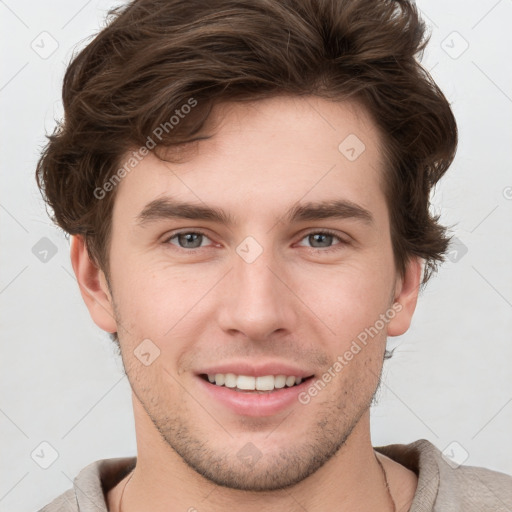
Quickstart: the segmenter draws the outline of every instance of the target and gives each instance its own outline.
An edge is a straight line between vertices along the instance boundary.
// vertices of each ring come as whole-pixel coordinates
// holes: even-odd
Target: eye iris
[[[201,243],[200,243],[202,235],[198,233],[184,233],[186,234],[182,234],[178,235],[179,241],[180,241],[180,245],[184,245],[182,243],[183,239],[185,239],[185,244],[192,242],[193,246],[187,245],[184,246],[187,248],[195,248],[200,247]],[[197,244],[198,239],[199,240],[199,244]],[[195,244],[194,246],[194,242],[196,242]]]
[[[309,236],[310,242],[312,242],[316,241],[315,238],[316,237],[324,237],[324,241],[323,239],[324,244],[325,244],[325,238],[326,238],[328,243],[325,245],[320,245],[323,247],[329,246],[330,245],[329,242],[332,242],[333,235],[332,235],[325,233],[316,233]],[[322,240],[320,240],[320,243],[322,243]]]

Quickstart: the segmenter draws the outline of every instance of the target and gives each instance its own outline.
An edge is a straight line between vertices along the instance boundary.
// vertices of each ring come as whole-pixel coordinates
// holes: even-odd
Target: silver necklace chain
[[[396,512],[396,504],[392,496],[389,485],[386,472],[381,462],[377,456],[376,454],[375,456],[377,461],[380,467],[385,480],[386,488],[388,495],[393,507],[393,512]]]
[[[120,498],[118,508],[118,512],[122,512],[122,501],[126,487],[128,483],[132,477],[134,473],[133,470],[132,470],[129,477],[126,481],[123,487],[123,489]]]

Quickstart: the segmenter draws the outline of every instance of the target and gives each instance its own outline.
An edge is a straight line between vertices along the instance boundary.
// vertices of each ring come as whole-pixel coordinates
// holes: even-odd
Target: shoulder
[[[37,512],[74,512],[79,510],[77,504],[76,495],[74,489],[70,489],[65,492],[56,498],[51,502]]]
[[[458,465],[428,440],[422,439],[409,444],[397,444],[379,447],[374,449],[413,471],[418,475],[417,489],[409,512],[424,512],[436,510],[459,512],[475,512],[485,510],[492,510],[496,512],[504,512],[512,510],[512,476],[485,468],[466,465]]]
[[[440,465],[440,479],[438,499],[444,503],[458,506],[454,510],[469,511],[492,510],[496,512],[507,512],[512,510],[512,476],[486,468],[466,465],[452,466],[444,461],[444,465]]]
[[[93,462],[82,469],[75,478],[73,482],[73,487],[57,497],[47,505],[38,511],[41,512],[107,512],[106,493],[121,480],[128,473],[135,467],[136,461],[136,457],[127,457],[123,458],[104,459]]]

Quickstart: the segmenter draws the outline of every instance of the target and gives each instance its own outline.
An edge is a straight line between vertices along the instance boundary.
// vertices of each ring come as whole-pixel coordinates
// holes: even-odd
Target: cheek
[[[189,268],[186,271],[160,264],[148,265],[125,262],[126,270],[119,269],[116,288],[114,292],[117,312],[124,331],[121,340],[133,347],[145,339],[150,339],[158,345],[161,351],[167,353],[179,351],[180,339],[186,339],[188,331],[198,324],[203,306],[202,301],[208,291],[217,281],[216,275],[204,274]],[[172,344],[168,343],[170,339],[174,340]]]
[[[344,395],[354,402],[353,406],[345,404],[346,408],[357,407],[360,402],[368,399],[368,393],[372,393],[378,383],[386,341],[387,323],[381,320],[381,315],[388,311],[391,294],[391,280],[382,278],[378,273],[369,271],[363,273],[353,268],[353,272],[339,273],[337,279],[330,280],[326,293],[320,294],[314,287],[310,288],[314,310],[330,329],[332,334],[324,339],[322,348],[328,355],[330,362],[319,379],[323,382],[329,382],[331,392],[325,395],[325,400],[330,400],[334,396]]]
[[[390,306],[390,302],[393,286],[392,271],[384,272],[375,265],[368,265],[360,263],[340,267],[326,274],[319,272],[315,275],[310,275],[300,288],[305,301],[318,316],[334,333],[337,340],[346,340],[356,335],[363,329],[373,324]]]

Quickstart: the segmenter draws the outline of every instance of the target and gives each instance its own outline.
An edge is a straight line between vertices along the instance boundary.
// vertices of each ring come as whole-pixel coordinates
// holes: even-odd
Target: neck
[[[264,510],[277,512],[303,510],[314,512],[330,509],[350,511],[361,510],[372,510],[393,511],[394,505],[387,490],[385,473],[391,466],[385,462],[382,469],[371,444],[369,420],[369,410],[362,417],[341,449],[315,473],[294,486],[281,490],[266,492],[248,492],[217,486],[194,471],[166,444],[160,436],[148,437],[137,436],[138,453],[137,464],[133,473],[118,485],[109,497],[112,512],[130,512],[147,508],[155,512],[170,512],[184,510],[210,512],[226,509],[243,510],[249,512]],[[149,418],[142,431],[147,433],[153,430]],[[122,492],[122,511],[117,510]],[[388,481],[393,494],[392,479]]]

